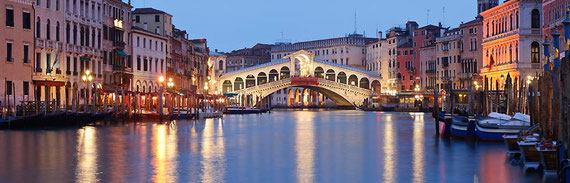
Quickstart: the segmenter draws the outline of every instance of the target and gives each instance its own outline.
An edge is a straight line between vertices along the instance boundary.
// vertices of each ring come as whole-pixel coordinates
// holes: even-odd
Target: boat
[[[519,135],[504,135],[503,137],[505,144],[507,148],[507,153],[511,154],[516,153],[520,153],[520,149],[518,143],[519,139]]]
[[[541,159],[540,154],[537,149],[536,147],[538,143],[537,137],[533,136],[528,136],[518,142],[518,145],[521,151],[522,158],[524,163],[524,169],[531,168],[537,169],[539,167]]]
[[[477,138],[482,140],[495,141],[503,141],[503,135],[518,135],[521,131],[530,127],[530,116],[518,113],[513,117],[504,114],[496,113],[489,113],[488,117],[484,117],[478,120],[476,124],[476,130]]]
[[[475,119],[473,118],[468,117],[464,116],[452,116],[451,133],[452,136],[461,138],[465,138],[469,139],[475,137]]]
[[[224,111],[224,114],[256,114],[260,113],[267,112],[267,110],[263,110],[254,108],[252,108],[245,106],[229,106],[231,107],[226,107]]]
[[[541,143],[536,146],[536,150],[539,152],[540,156],[540,162],[544,171],[547,172],[556,172],[557,170],[558,163],[557,156],[556,142],[551,142],[553,143]]]

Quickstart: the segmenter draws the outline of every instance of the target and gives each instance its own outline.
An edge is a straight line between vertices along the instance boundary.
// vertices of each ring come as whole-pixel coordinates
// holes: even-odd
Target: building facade
[[[461,70],[461,54],[463,50],[462,39],[463,33],[460,28],[455,28],[445,32],[442,37],[436,39],[436,69],[437,85],[439,89],[460,89],[459,78],[459,73]]]
[[[133,49],[133,56],[135,61],[133,64],[133,81],[130,90],[144,93],[153,92],[157,92],[159,87],[158,78],[166,75],[166,50],[165,46],[167,42],[168,38],[152,32],[147,31],[137,27],[133,27],[131,32],[132,40],[134,40]]]
[[[543,40],[542,33],[543,31],[541,26],[542,4],[542,0],[511,0],[503,3],[482,13],[483,19],[483,66],[481,69],[481,75],[488,78],[490,82],[488,86],[501,89],[508,75],[512,78],[525,78],[530,75],[534,76],[537,73],[541,73],[543,66],[541,58],[542,53],[541,44]]]
[[[481,17],[469,22],[461,24],[459,27],[462,33],[462,46],[461,59],[460,61],[461,65],[461,69],[459,75],[460,82],[458,87],[461,89],[470,89],[473,84],[478,84],[482,83],[482,79],[479,74],[479,70],[482,66],[483,58],[483,54],[481,46],[482,41],[483,37],[483,30],[482,32],[483,25]]]
[[[269,62],[271,61],[271,51],[272,45],[266,44],[261,44],[259,43],[251,48],[246,48],[238,50],[235,50],[231,52],[226,54],[227,58],[226,69],[228,72],[235,71],[245,68]]]
[[[0,6],[3,11],[2,23],[0,23],[0,51],[2,60],[0,60],[0,77],[2,81],[0,81],[0,108],[6,108],[11,112],[15,111],[15,106],[21,105],[21,101],[34,100],[34,94],[32,91],[33,83],[32,72],[34,68],[33,62],[34,36],[34,28],[33,21],[35,16],[33,7],[35,0],[23,0],[21,1],[0,1]]]

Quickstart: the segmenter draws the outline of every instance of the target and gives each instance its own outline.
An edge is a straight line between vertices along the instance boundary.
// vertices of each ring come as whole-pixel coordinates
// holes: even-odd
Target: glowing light
[[[90,75],[90,70],[86,70],[85,73],[86,75]]]
[[[164,76],[160,76],[158,79],[159,82],[162,83],[166,80],[165,79]]]

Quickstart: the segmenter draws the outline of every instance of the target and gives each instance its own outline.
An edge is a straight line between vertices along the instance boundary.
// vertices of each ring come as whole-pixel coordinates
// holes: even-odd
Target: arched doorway
[[[231,81],[227,80],[226,79],[223,83],[222,88],[222,92],[224,93],[228,93],[232,92],[232,85]]]
[[[381,92],[381,85],[379,81],[378,80],[374,80],[371,85],[371,87],[372,91],[377,92]]]
[[[262,72],[260,72],[257,77],[257,85],[259,85],[267,83],[267,77],[266,73]]]
[[[254,76],[252,75],[248,75],[246,78],[246,88],[247,88],[251,87],[256,86],[256,81]]]
[[[242,78],[239,77],[235,79],[234,84],[234,91],[236,91],[240,90],[244,88],[244,82]]]
[[[316,69],[315,67],[314,75],[315,77],[320,78],[324,78],[324,69],[321,67],[317,67]]]
[[[269,72],[269,82],[271,82],[279,80],[279,74],[277,70],[273,69]]]
[[[279,78],[283,79],[290,78],[290,71],[288,67],[285,66],[281,68],[280,73],[281,77]]]
[[[326,79],[331,81],[335,81],[336,77],[335,79],[335,71],[331,69],[329,69],[328,71],[327,69],[326,75]]]
[[[348,83],[353,86],[358,86],[358,82],[359,82],[357,77],[356,75],[352,75],[349,77],[349,81]]]
[[[337,82],[347,84],[347,77],[345,73],[343,72],[339,72],[338,76],[337,77]]]
[[[368,89],[370,88],[370,84],[368,78],[364,77],[360,79],[359,86],[362,88]]]

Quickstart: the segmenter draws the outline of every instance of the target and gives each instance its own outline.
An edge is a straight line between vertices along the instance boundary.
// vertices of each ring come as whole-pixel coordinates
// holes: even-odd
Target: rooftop
[[[171,15],[163,11],[152,8],[136,8],[133,12],[133,14],[166,14]]]

